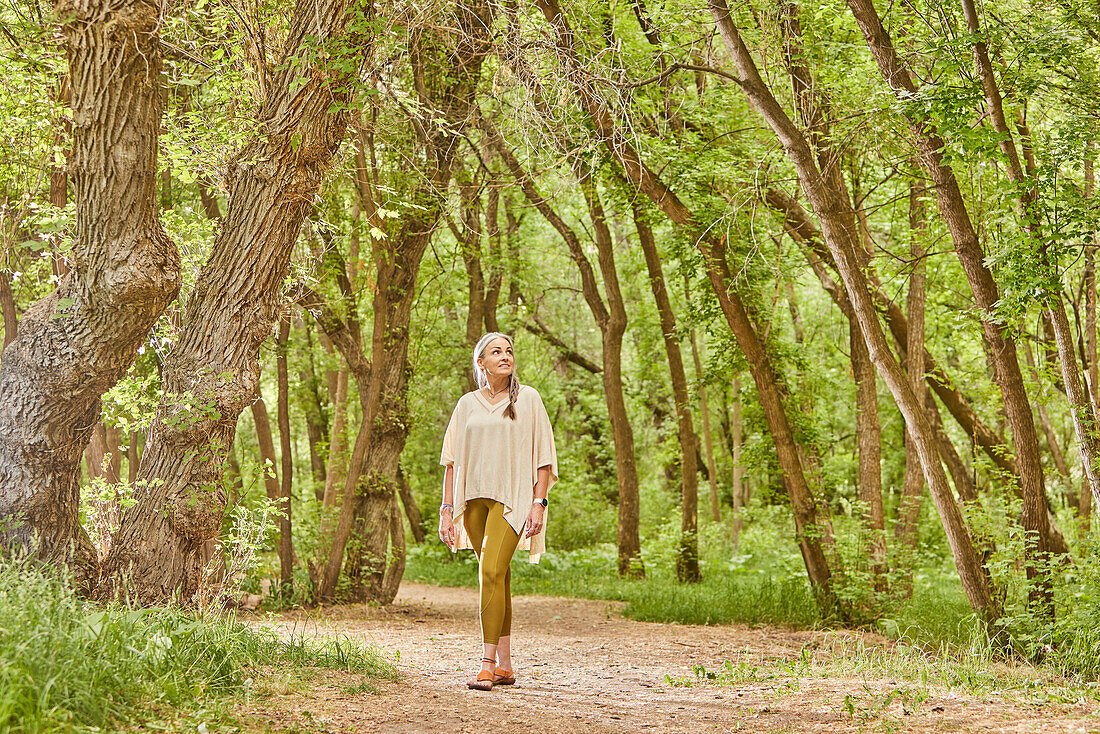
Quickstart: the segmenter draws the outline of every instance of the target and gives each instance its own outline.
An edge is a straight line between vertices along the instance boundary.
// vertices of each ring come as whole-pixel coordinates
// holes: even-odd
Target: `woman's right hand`
[[[441,541],[445,543],[451,550],[454,550],[456,539],[456,533],[450,509],[445,508],[440,514],[438,533]]]

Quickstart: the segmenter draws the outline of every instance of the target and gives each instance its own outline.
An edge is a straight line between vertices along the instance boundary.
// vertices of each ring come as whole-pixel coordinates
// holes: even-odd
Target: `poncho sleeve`
[[[541,398],[536,392],[534,416],[533,467],[535,471],[537,482],[537,470],[544,466],[550,466],[550,480],[547,488],[552,487],[558,480],[558,463],[553,432],[549,417]]]
[[[444,437],[441,453],[440,464],[444,466],[450,465],[454,463],[456,458],[458,434],[461,432],[462,428],[458,425],[461,419],[462,401],[459,401],[453,410]]]

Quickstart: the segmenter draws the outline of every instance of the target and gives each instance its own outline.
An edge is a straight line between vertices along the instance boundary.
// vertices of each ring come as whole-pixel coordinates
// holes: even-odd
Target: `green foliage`
[[[138,726],[172,714],[172,709],[213,711],[215,716],[226,717],[229,697],[245,693],[264,666],[281,665],[336,669],[376,679],[393,677],[393,665],[374,650],[335,638],[319,644],[300,638],[283,639],[262,628],[249,627],[227,619],[195,617],[177,608],[133,609],[116,605],[102,607],[80,600],[66,581],[27,563],[6,561],[0,567],[0,728],[14,732],[63,731]]]

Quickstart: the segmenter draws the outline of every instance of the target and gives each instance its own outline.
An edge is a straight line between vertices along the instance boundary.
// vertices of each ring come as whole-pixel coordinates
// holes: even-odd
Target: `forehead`
[[[494,349],[504,349],[511,348],[511,343],[503,337],[497,337],[486,345],[485,350],[487,353]]]

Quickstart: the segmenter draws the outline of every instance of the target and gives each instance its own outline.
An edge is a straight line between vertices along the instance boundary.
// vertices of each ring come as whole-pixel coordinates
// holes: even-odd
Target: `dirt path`
[[[808,732],[889,731],[1090,732],[1100,730],[1099,708],[1091,702],[1050,701],[1057,681],[1037,681],[1033,691],[1005,693],[994,690],[980,697],[932,683],[852,673],[852,651],[866,645],[879,652],[890,643],[875,636],[728,626],[704,627],[644,623],[623,619],[608,602],[539,597],[516,597],[514,604],[513,640],[518,684],[484,693],[467,690],[464,684],[480,663],[475,590],[404,584],[394,605],[387,607],[346,606],[326,610],[322,616],[287,618],[276,626],[283,632],[325,635],[342,634],[399,655],[400,682],[382,684],[380,695],[349,692],[354,679],[334,676],[321,679],[305,698],[300,692],[255,700],[250,707],[266,727],[343,732],[503,732],[514,730],[568,734],[611,732]],[[698,665],[717,677],[697,676]]]

